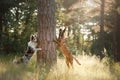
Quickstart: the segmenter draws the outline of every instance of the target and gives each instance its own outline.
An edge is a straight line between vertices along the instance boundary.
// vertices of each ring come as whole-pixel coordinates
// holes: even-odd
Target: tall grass
[[[57,63],[55,66],[53,66],[49,73],[48,72],[46,76],[41,76],[44,78],[39,77],[42,75],[38,74],[41,72],[40,70],[36,68],[35,63],[35,59],[33,58],[30,63],[26,66],[27,65],[13,65],[11,61],[7,62],[9,63],[0,62],[0,80],[120,80],[120,63],[109,62],[108,59],[109,58],[106,58],[101,61],[95,56],[77,56],[77,59],[80,61],[81,65],[82,66],[78,65],[74,60],[74,63],[73,68],[68,69],[65,63],[65,60],[61,58],[58,58]]]

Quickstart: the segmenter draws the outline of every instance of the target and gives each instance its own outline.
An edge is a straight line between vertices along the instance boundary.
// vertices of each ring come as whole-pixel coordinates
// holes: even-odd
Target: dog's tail
[[[73,59],[79,64],[77,65],[81,65],[79,61],[73,56]]]

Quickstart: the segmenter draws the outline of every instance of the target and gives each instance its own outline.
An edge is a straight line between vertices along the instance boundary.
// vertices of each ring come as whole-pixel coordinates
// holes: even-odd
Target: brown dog
[[[59,47],[61,52],[64,56],[66,59],[66,63],[69,68],[71,64],[72,67],[73,65],[73,59],[80,65],[81,65],[78,60],[74,57],[72,55],[70,51],[69,51],[65,42],[64,33],[66,29],[66,27],[64,30],[60,29],[59,32],[59,37],[54,40],[54,41],[58,46]]]

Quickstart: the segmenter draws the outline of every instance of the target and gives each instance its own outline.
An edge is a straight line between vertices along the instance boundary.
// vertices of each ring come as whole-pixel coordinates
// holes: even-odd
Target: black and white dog
[[[37,48],[38,44],[38,38],[37,34],[32,35],[30,37],[30,41],[28,43],[27,49],[24,55],[18,60],[14,59],[13,62],[14,64],[18,64],[22,63],[27,64],[28,63],[35,52],[41,50],[41,48]]]

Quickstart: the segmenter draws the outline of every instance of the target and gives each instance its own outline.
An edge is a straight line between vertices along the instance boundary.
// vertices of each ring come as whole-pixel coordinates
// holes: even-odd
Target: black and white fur
[[[38,39],[37,34],[32,35],[30,37],[30,41],[28,43],[27,49],[24,55],[18,60],[14,59],[13,62],[14,64],[18,64],[22,63],[27,64],[30,60],[30,59],[36,51],[42,50],[40,49],[42,48],[37,48],[38,44]]]

